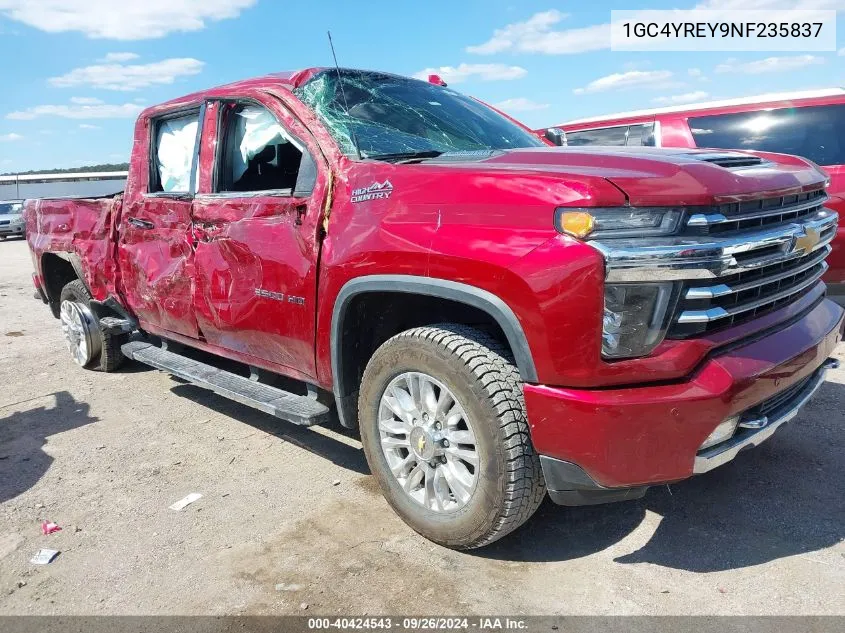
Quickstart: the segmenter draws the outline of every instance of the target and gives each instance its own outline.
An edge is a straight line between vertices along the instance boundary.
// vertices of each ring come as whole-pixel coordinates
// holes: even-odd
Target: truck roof
[[[570,120],[558,125],[563,126],[595,122],[601,122],[613,119],[620,119],[709,109],[744,105],[763,104],[784,101],[793,101],[826,97],[845,96],[845,88],[828,88],[816,90],[773,93],[768,93],[747,97],[712,101],[622,112]]]
[[[242,80],[205,89],[169,100],[163,103],[152,106],[147,110],[157,110],[164,106],[170,106],[188,102],[194,102],[209,97],[219,97],[230,93],[248,89],[263,88],[279,88],[287,90],[291,90],[301,85],[316,74],[323,71],[326,67],[313,67],[304,69],[291,71],[282,71]]]

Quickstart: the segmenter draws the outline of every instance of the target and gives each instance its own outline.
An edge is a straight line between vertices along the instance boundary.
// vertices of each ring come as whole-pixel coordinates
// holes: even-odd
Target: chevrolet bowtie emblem
[[[812,251],[819,242],[821,237],[819,232],[815,229],[811,227],[805,227],[803,233],[798,235],[794,238],[791,251],[808,253]]]

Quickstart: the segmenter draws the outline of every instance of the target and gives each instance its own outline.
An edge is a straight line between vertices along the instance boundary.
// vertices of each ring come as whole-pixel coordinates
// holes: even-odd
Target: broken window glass
[[[160,121],[157,126],[156,147],[156,164],[158,172],[158,186],[155,190],[166,192],[176,192],[183,193],[189,190],[192,163],[197,139],[198,119],[198,112],[190,115],[167,119]]]
[[[375,72],[348,70],[325,70],[294,91],[296,95],[317,114],[347,156],[376,157],[383,155],[501,150],[523,147],[540,147],[545,146],[537,137],[483,104],[450,89],[410,78]]]

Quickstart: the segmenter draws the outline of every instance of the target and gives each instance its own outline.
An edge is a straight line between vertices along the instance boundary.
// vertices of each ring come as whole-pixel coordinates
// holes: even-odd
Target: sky
[[[629,110],[773,92],[845,86],[845,0],[630,0],[626,2],[530,0],[429,0],[425,2],[370,0],[361,3],[325,0],[150,0],[115,2],[111,0],[0,0],[0,173],[128,161],[134,120],[141,108],[208,87],[266,73],[332,64],[325,31],[331,30],[341,66],[381,70],[407,75],[440,74],[453,88],[493,104],[532,127],[549,126],[572,119]],[[817,8],[837,10],[837,52],[611,52],[607,32],[611,9],[660,9]]]

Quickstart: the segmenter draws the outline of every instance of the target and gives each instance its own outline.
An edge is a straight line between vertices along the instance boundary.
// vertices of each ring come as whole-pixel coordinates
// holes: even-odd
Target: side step
[[[172,352],[144,341],[134,341],[124,344],[121,348],[125,356],[169,373],[196,385],[243,404],[257,409],[298,425],[308,426],[326,423],[329,419],[329,408],[315,399],[294,394],[217,368]]]

